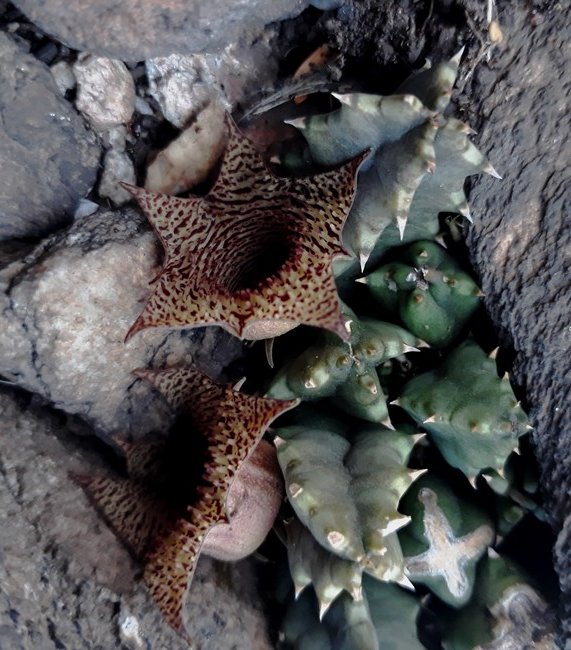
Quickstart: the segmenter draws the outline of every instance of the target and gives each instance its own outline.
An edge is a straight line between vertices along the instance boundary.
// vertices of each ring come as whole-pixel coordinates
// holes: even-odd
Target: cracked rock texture
[[[170,422],[169,412],[163,400],[141,381],[134,378],[132,371],[139,367],[161,367],[194,362],[214,378],[219,377],[225,366],[239,355],[242,346],[237,339],[216,328],[180,331],[153,329],[141,332],[125,344],[124,337],[140,311],[158,264],[158,245],[144,218],[134,210],[127,209],[114,212],[103,211],[76,222],[70,229],[47,240],[21,261],[13,262],[0,271],[0,374],[24,388],[41,396],[66,413],[81,415],[102,435],[118,432],[140,434],[153,430],[164,430]]]
[[[571,640],[571,424],[571,275],[571,249],[569,163],[571,157],[569,105],[571,101],[569,42],[566,36],[571,18],[571,5],[554,1],[533,11],[522,5],[500,4],[499,22],[504,32],[504,44],[492,56],[490,63],[477,69],[464,97],[471,124],[479,130],[477,142],[503,176],[501,183],[482,175],[474,181],[470,197],[475,222],[468,232],[468,241],[474,265],[479,274],[487,308],[500,332],[501,340],[515,351],[513,381],[525,391],[534,430],[533,437],[541,470],[541,485],[554,529],[560,531],[555,551],[555,566],[560,578],[563,633],[565,639]]]
[[[117,11],[117,0],[100,0],[96,3],[89,0],[15,0],[14,4],[33,22],[49,34],[72,48],[127,61],[137,61],[156,56],[166,56],[172,53],[191,53],[216,50],[232,42],[240,40],[252,43],[267,24],[300,14],[310,3],[306,0],[188,0],[126,0],[121,3],[121,10]]]
[[[27,53],[7,35],[0,33],[0,165],[2,172],[0,178],[0,240],[15,237],[40,236],[68,222],[80,198],[86,194],[95,182],[100,151],[93,135],[86,129],[82,119],[61,96],[49,68]]]
[[[87,446],[80,446],[84,441],[65,429],[60,419],[8,393],[0,396],[0,613],[0,647],[4,650],[43,650],[124,649],[183,650],[188,645],[164,623],[139,578],[140,571],[124,548],[91,506],[81,489],[69,477],[68,472],[106,471],[101,457]],[[186,604],[185,617],[197,650],[271,650],[250,563],[220,564],[202,557]]]

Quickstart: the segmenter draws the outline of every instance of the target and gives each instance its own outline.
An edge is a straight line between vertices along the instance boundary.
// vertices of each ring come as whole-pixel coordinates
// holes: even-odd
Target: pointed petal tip
[[[241,389],[245,383],[248,377],[244,376],[236,382],[233,386],[233,390],[236,392],[240,392]]]
[[[319,614],[319,618],[320,622],[321,622],[329,609],[329,608],[331,604],[330,602],[322,602],[320,603]]]
[[[499,349],[499,346],[498,346],[491,351],[488,356],[489,359],[496,360]]]
[[[306,128],[307,124],[307,119],[304,117],[300,117],[298,118],[294,118],[286,120],[284,120],[284,123],[293,126],[298,129],[300,130],[304,130]]]
[[[381,420],[381,424],[388,428],[388,429],[395,430],[395,428],[392,424],[389,417],[387,416],[382,422]]]
[[[420,349],[416,347],[404,344],[406,345],[403,346],[405,354],[406,353],[413,352],[420,352]]]
[[[120,181],[119,184],[125,190],[134,197],[136,197],[141,193],[145,191],[144,189],[134,185],[125,181]]]
[[[399,231],[400,240],[402,241],[404,236],[404,233],[407,221],[407,217],[399,216],[396,217],[398,231]]]
[[[364,277],[358,278],[354,281],[361,284],[366,285],[368,284],[368,279],[365,275]]]
[[[88,488],[93,481],[94,477],[90,475],[77,472],[70,470],[68,473],[68,477],[74,482],[84,489]]]
[[[434,414],[423,420],[423,424],[429,423],[433,423],[437,421],[437,417],[436,414]]]
[[[492,165],[488,162],[483,169],[483,173],[484,172],[499,180],[502,180],[503,178],[495,169]]]
[[[360,264],[361,272],[364,272],[369,257],[369,253],[365,253],[361,252],[359,256],[359,260]]]
[[[451,62],[455,63],[453,64],[459,65],[461,61],[463,55],[467,45],[463,45],[457,53],[451,58]]]
[[[128,343],[133,336],[146,327],[143,320],[142,316],[139,316],[128,331],[125,337],[124,342],[125,344]]]
[[[341,93],[331,92],[330,94],[341,103],[345,105],[351,105],[352,98],[352,94],[350,93]]]
[[[396,583],[410,591],[414,592],[416,591],[414,585],[406,575],[402,574],[400,578],[396,580]]]
[[[401,406],[400,405],[399,397],[389,402],[389,405]]]

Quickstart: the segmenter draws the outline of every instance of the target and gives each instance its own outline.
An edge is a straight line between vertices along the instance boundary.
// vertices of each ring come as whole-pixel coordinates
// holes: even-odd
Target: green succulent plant
[[[416,438],[381,426],[366,426],[348,436],[324,429],[312,429],[302,426],[277,428],[275,442],[278,452],[278,461],[284,475],[288,498],[301,522],[310,530],[317,542],[331,553],[356,563],[365,571],[380,579],[406,583],[402,553],[395,532],[410,520],[398,511],[399,499],[424,470],[408,470],[406,464]]]
[[[459,469],[473,482],[481,470],[495,470],[499,476],[503,476],[505,462],[518,443],[518,438],[526,432],[528,425],[527,417],[513,393],[509,380],[498,378],[495,360],[491,358],[473,341],[467,340],[449,354],[439,367],[415,377],[406,384],[396,403],[400,406],[422,427],[430,434],[431,438],[449,464]]]
[[[439,231],[438,214],[442,212],[456,212],[471,218],[463,189],[466,176],[484,171],[498,177],[494,169],[467,137],[473,130],[455,118],[444,118],[443,113],[448,104],[460,60],[458,55],[452,59],[414,74],[402,84],[395,95],[387,97],[357,93],[334,96],[342,103],[338,109],[330,113],[291,121],[304,135],[313,161],[321,165],[338,164],[364,150],[369,150],[369,157],[362,165],[358,180],[357,193],[343,233],[344,243],[359,261],[362,270],[370,262],[374,263],[388,248],[409,241],[434,237]]]
[[[360,319],[345,305],[343,312],[352,337],[346,344],[333,334],[323,332],[315,344],[304,350],[301,354],[284,365],[276,375],[268,390],[268,395],[278,399],[295,399],[314,400],[331,397],[339,408],[354,416],[373,422],[382,422],[389,416],[386,400],[375,368],[386,361],[417,349],[423,342],[399,326],[369,318]]]
[[[281,641],[280,648],[302,650],[420,650],[424,646],[418,641],[416,621],[420,608],[420,601],[414,594],[395,585],[380,582],[365,574],[363,578],[362,599],[354,600],[347,593],[340,596],[321,620],[319,619],[317,601],[313,592],[310,588],[288,606],[282,624],[280,634]]]
[[[366,284],[372,297],[377,301],[380,307],[397,316],[408,330],[433,346],[447,346],[454,340],[478,307],[481,292],[470,276],[462,271],[455,260],[439,245],[431,241],[422,240],[398,250],[398,260],[385,264],[363,278],[362,282]]]

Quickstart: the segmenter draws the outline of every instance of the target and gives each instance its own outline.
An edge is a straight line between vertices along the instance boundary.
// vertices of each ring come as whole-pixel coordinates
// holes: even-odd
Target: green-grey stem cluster
[[[338,275],[341,283],[357,279],[366,284],[370,301],[366,316],[343,305],[349,343],[328,332],[281,366],[268,388],[268,396],[313,402],[313,410],[301,410],[294,423],[276,426],[274,439],[290,508],[282,527],[296,600],[288,605],[280,636],[284,648],[320,650],[420,649],[415,623],[422,606],[415,587],[448,609],[443,644],[448,649],[517,647],[506,645],[539,634],[533,624],[522,630],[514,623],[521,612],[545,611],[546,603],[524,575],[496,554],[501,538],[528,512],[541,513],[534,495],[537,488],[518,454],[518,442],[530,425],[506,378],[498,377],[496,362],[472,339],[457,343],[479,306],[479,286],[435,239],[441,231],[439,214],[457,213],[471,219],[463,188],[466,176],[481,172],[499,176],[468,138],[471,128],[445,114],[460,61],[459,56],[413,75],[389,97],[361,94],[335,95],[341,104],[334,112],[291,121],[304,135],[313,165],[336,165],[367,149],[370,153],[359,173],[356,197],[343,233],[344,243],[360,264],[346,265]],[[396,361],[411,358],[428,344],[441,351],[436,366],[408,379],[391,405],[403,424],[394,429],[380,375]],[[441,464],[428,471],[421,465],[429,450],[442,456]],[[555,647],[551,628],[541,629],[542,649]]]

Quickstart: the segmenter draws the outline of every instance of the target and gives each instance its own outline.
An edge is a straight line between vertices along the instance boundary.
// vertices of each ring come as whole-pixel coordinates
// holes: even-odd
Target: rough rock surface
[[[571,210],[569,187],[569,161],[571,157],[569,105],[571,98],[569,46],[565,33],[571,19],[571,8],[568,4],[555,2],[533,11],[522,5],[500,5],[499,21],[504,34],[504,42],[491,56],[490,62],[479,67],[466,91],[464,100],[471,124],[479,130],[478,144],[505,178],[501,183],[482,175],[474,182],[470,195],[475,224],[469,229],[468,241],[475,267],[480,274],[486,305],[501,335],[503,342],[515,351],[513,382],[523,388],[530,408],[537,456],[541,467],[541,482],[548,512],[556,531],[563,527],[556,546],[555,561],[562,590],[562,617],[566,638],[571,639],[571,463],[571,317],[571,229],[568,221]]]
[[[225,366],[239,354],[241,346],[238,340],[217,328],[180,331],[152,329],[141,332],[125,344],[125,335],[136,318],[149,291],[149,283],[157,269],[159,247],[144,218],[132,209],[114,212],[100,212],[77,222],[67,231],[48,240],[23,261],[13,263],[0,271],[0,375],[49,400],[56,407],[68,413],[81,415],[98,431],[105,434],[121,431],[139,433],[167,428],[169,420],[168,410],[163,401],[146,385],[132,376],[133,369],[150,366],[159,367],[194,362],[212,377],[219,376]]]
[[[0,240],[14,237],[39,236],[67,222],[81,197],[88,192],[95,181],[100,152],[94,137],[85,127],[81,118],[61,96],[49,69],[26,52],[8,36],[0,34],[0,166],[2,173],[0,179]]]
[[[240,39],[252,42],[266,24],[300,14],[309,4],[307,0],[254,0],[237,2],[228,0],[161,0],[130,0],[121,3],[121,11],[117,11],[117,0],[101,0],[95,3],[90,0],[17,0],[13,3],[33,22],[59,40],[75,49],[129,61],[137,61],[156,56],[165,56],[175,52],[190,53],[215,50]]]
[[[134,110],[135,98],[135,87],[133,79],[128,69],[122,61],[85,54],[81,54],[72,68],[78,85],[76,104],[77,108],[88,117],[93,127],[97,132],[104,131],[122,124],[127,124],[131,118]]]
[[[54,415],[33,407],[12,395],[0,395],[0,601],[0,647],[5,650],[66,648],[70,650],[123,648],[131,650],[141,650],[145,648],[183,650],[188,645],[164,623],[139,578],[139,571],[125,549],[91,506],[80,488],[69,477],[68,472],[105,471],[101,457],[66,429]],[[222,565],[202,557],[187,601],[185,616],[197,650],[267,650],[271,649],[259,598],[253,590],[252,564],[247,562]]]

